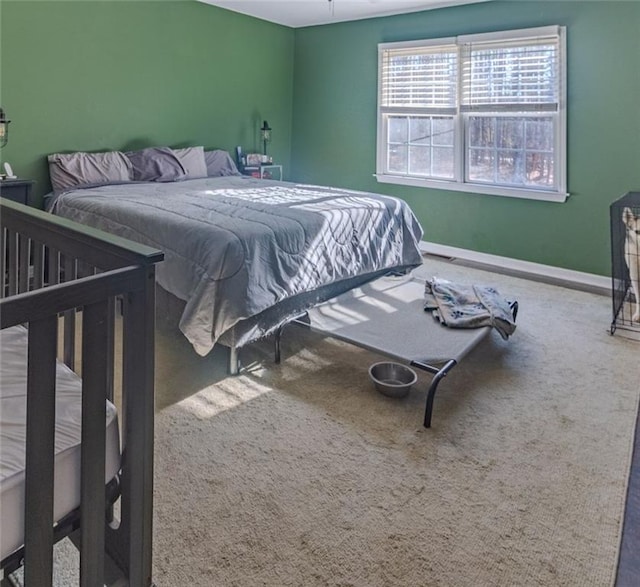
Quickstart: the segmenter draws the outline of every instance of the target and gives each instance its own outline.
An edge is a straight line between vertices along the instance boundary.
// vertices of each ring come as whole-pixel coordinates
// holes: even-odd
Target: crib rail
[[[16,555],[24,561],[25,587],[50,585],[52,580],[54,451],[55,379],[56,356],[82,375],[81,503],[79,513],[80,583],[83,587],[105,584],[105,569],[117,568],[128,586],[151,586],[151,545],[153,450],[153,376],[154,370],[155,264],[164,258],[161,252],[0,198],[0,295],[0,328],[28,323],[27,421],[25,499],[25,546]],[[122,313],[122,404],[120,415],[122,441],[122,462],[120,474],[121,521],[108,523],[106,512],[105,465],[105,398],[113,399],[116,301],[120,302]]]

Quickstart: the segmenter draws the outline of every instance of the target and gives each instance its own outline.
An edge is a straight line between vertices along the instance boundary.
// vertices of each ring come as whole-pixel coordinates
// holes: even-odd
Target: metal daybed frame
[[[2,226],[0,328],[28,323],[27,414],[24,546],[2,561],[2,586],[12,584],[8,575],[23,564],[26,587],[51,585],[54,543],[68,534],[80,550],[80,585],[85,586],[112,584],[147,587],[151,584],[152,506],[153,472],[155,265],[164,258],[162,252],[0,198],[0,221]],[[62,359],[72,369],[82,365],[81,505],[56,525],[50,524],[53,516],[55,384],[59,326],[62,330]],[[114,400],[114,383],[116,299],[122,299],[122,403],[120,421],[122,454],[120,472],[116,480],[105,487],[105,399]],[[120,523],[113,519],[111,504],[119,494],[120,502]],[[76,311],[82,312],[82,333],[76,333]]]
[[[425,399],[424,427],[431,427],[434,399],[439,384],[455,366],[489,334],[491,326],[473,329],[452,329],[438,323],[430,313],[424,311],[424,281],[409,276],[381,278],[337,297],[310,310],[290,323],[309,328],[323,335],[338,339],[386,356],[433,374]],[[275,361],[279,364],[281,357],[281,338],[284,326],[278,329],[275,338]],[[514,321],[517,315],[518,303],[513,301],[510,306]]]

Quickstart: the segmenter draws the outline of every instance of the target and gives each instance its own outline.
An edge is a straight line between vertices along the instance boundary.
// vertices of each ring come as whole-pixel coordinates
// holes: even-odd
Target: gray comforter
[[[187,303],[179,327],[200,355],[208,353],[221,335],[240,321],[252,317],[282,301],[325,285],[390,268],[410,268],[421,263],[419,245],[422,229],[408,206],[398,199],[355,191],[261,180],[245,177],[219,177],[172,183],[136,183],[79,189],[59,195],[51,208],[54,213],[163,250],[166,258],[157,268],[157,281],[166,290]]]

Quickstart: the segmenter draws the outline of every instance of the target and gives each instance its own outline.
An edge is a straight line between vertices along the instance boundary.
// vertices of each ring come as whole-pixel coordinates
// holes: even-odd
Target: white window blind
[[[458,58],[456,45],[450,46],[426,47],[412,47],[396,49],[383,49],[380,57],[381,109],[396,112],[421,110],[427,110],[432,114],[455,114],[457,107],[457,94]]]
[[[462,46],[462,79],[461,112],[493,111],[497,112],[520,111],[558,111],[560,94],[559,57],[559,42],[558,35],[549,37],[506,41],[481,42],[469,43]]]

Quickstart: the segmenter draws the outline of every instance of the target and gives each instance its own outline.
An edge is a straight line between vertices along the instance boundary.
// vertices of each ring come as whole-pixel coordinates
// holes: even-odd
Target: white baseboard
[[[551,282],[570,285],[580,288],[594,289],[603,294],[609,295],[611,290],[611,278],[604,276],[541,264],[505,257],[425,241],[421,241],[420,246],[422,252],[435,255],[454,258],[478,263],[499,269],[513,271],[528,276]]]

